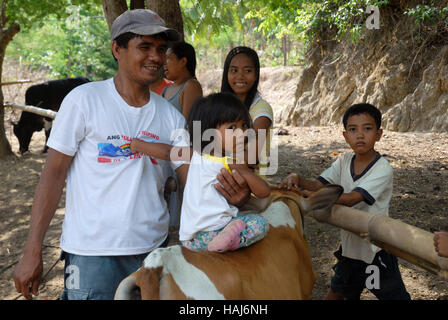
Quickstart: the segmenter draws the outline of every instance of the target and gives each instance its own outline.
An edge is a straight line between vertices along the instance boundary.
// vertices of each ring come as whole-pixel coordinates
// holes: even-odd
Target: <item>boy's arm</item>
[[[241,175],[246,181],[252,193],[256,196],[260,198],[264,198],[270,196],[270,187],[267,182],[255,174],[252,170],[248,168],[246,164],[228,164],[231,170],[237,169]]]
[[[364,201],[364,197],[360,192],[356,191],[353,191],[349,193],[343,193],[336,202],[336,204],[344,205],[350,207],[351,207],[363,201]]]
[[[297,189],[300,187],[306,190],[312,191],[316,191],[320,189],[325,186],[321,181],[317,180],[311,180],[305,179],[301,177],[294,173],[292,173],[284,180],[280,186],[280,188],[289,190],[293,189]],[[356,191],[351,192],[342,194],[336,202],[336,204],[344,205],[351,207],[355,205],[360,202],[364,201],[364,196],[360,192]]]

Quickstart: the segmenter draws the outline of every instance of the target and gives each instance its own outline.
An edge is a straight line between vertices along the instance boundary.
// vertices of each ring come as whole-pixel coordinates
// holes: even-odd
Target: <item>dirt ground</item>
[[[377,150],[389,160],[394,170],[394,190],[390,212],[390,216],[429,231],[448,230],[448,147],[448,133],[400,133],[385,131],[383,138],[377,145]],[[28,230],[33,197],[46,156],[41,153],[45,138],[42,131],[33,137],[30,148],[31,152],[21,156],[0,161],[0,299],[13,299],[17,297],[12,278],[13,271],[22,253]],[[276,175],[269,177],[271,184],[278,184],[289,172],[298,172],[307,177],[315,177],[333,162],[339,154],[350,151],[342,138],[341,127],[337,126],[323,127],[286,128],[290,134],[277,136],[279,144],[279,169]],[[333,252],[337,249],[339,242],[339,232],[336,228],[316,222],[310,218],[306,218],[305,233],[310,248],[313,264],[318,276],[311,298],[315,300],[324,298],[332,273],[331,267],[334,262]],[[423,300],[448,299],[448,281],[401,260],[400,267],[405,284],[412,298]],[[58,245],[64,213],[64,197],[47,232],[44,244],[44,274],[57,261],[60,251]],[[63,291],[63,263],[59,262],[46,278],[37,299],[50,300],[57,299]],[[18,143],[7,124],[7,134],[14,151],[18,151]],[[376,299],[366,290],[361,299]]]

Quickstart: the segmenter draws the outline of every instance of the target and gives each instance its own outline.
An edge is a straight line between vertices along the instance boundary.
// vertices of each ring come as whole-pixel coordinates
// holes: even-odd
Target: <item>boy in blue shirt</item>
[[[369,104],[355,104],[346,111],[343,117],[344,132],[343,136],[354,152],[348,153],[341,156],[315,180],[307,180],[294,173],[285,178],[280,187],[287,189],[301,188],[315,192],[327,184],[339,184],[344,188],[344,192],[336,203],[372,213],[388,215],[390,201],[392,194],[393,172],[389,162],[374,149],[375,144],[382,137],[381,120],[381,112],[375,107]],[[401,277],[396,257],[369,243],[351,232],[341,230],[341,246],[334,254],[338,260],[333,269],[335,273],[331,281],[330,288],[325,299],[332,300],[348,299],[353,300],[359,300],[367,279],[372,273],[366,272],[369,265],[376,265],[379,271],[379,288],[368,289],[380,300],[410,300],[410,296],[406,289]]]

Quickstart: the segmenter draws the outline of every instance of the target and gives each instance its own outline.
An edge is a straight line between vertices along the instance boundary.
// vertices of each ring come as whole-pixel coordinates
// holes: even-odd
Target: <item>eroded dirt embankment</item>
[[[448,131],[448,25],[443,21],[436,26],[427,27],[416,24],[415,20],[404,13],[409,2],[400,1],[400,5],[381,7],[381,26],[379,30],[367,30],[358,43],[354,44],[350,41],[325,41],[310,50],[307,65],[299,79],[294,104],[286,107],[281,113],[279,119],[288,125],[299,126],[338,124],[345,110],[354,103],[366,102],[376,105],[383,113],[384,128],[393,131],[433,131],[444,132]]]

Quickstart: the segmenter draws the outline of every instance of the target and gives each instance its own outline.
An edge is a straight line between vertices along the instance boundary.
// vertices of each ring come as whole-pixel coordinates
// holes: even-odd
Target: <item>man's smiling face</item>
[[[136,37],[129,40],[127,48],[117,47],[113,50],[118,61],[119,69],[122,72],[129,78],[137,82],[148,85],[156,81],[160,78],[161,71],[164,65],[166,57],[167,43],[165,39],[161,36],[143,36],[139,37]]]

